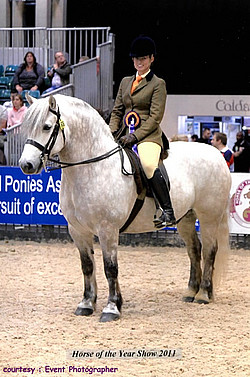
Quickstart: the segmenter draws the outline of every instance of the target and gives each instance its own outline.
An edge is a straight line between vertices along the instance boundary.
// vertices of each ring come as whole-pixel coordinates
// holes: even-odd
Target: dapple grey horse
[[[69,167],[62,169],[60,196],[61,209],[68,223],[70,233],[80,253],[84,284],[83,300],[78,304],[75,314],[84,316],[91,315],[95,309],[97,293],[93,244],[93,234],[98,236],[103,255],[104,268],[109,288],[108,302],[101,315],[101,321],[112,321],[121,317],[122,297],[118,280],[118,269],[117,252],[119,232],[129,216],[137,197],[136,185],[132,175],[123,175],[121,164],[127,172],[131,171],[130,163],[125,153],[114,140],[109,127],[96,110],[86,103],[78,99],[61,95],[56,95],[37,100],[28,95],[29,108],[21,129],[27,133],[27,141],[20,159],[20,166],[25,174],[38,174],[49,156],[58,155],[61,161],[69,163]],[[188,286],[183,298],[187,302],[209,303],[213,298],[214,263],[216,256],[225,255],[228,249],[228,203],[231,181],[229,170],[223,157],[216,148],[198,143],[174,142],[170,144],[169,156],[164,162],[171,185],[171,198],[176,218],[179,219],[178,230],[186,244],[191,265]],[[154,231],[153,221],[155,206],[153,198],[146,197],[143,207],[125,232],[136,233]],[[198,217],[200,223],[201,237],[196,234],[195,222]],[[122,164],[121,152],[124,160]]]

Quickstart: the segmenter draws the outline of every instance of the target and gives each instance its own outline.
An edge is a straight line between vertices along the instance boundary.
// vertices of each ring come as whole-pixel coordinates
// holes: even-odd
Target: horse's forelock
[[[49,103],[48,98],[44,98],[46,99],[40,99],[31,105],[28,110],[25,116],[24,120],[22,124],[22,131],[27,138],[27,136],[31,137],[37,130],[40,127],[44,124],[48,114],[49,108]]]

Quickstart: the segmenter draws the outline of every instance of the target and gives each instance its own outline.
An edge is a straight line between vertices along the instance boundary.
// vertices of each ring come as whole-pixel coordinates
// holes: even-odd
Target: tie
[[[138,75],[132,85],[131,90],[131,94],[132,94],[139,84],[142,79],[142,77]]]

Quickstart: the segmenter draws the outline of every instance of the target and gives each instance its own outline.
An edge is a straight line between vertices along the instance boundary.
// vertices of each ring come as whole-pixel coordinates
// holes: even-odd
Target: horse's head
[[[55,97],[51,95],[49,98],[43,98],[38,100],[32,97],[27,94],[26,97],[30,105],[23,122],[22,128],[27,134],[27,139],[20,159],[19,164],[23,172],[27,174],[36,174],[40,172],[47,159],[51,156],[59,153],[63,147],[65,142],[64,129],[64,123],[61,119],[60,114],[60,110],[56,102]]]

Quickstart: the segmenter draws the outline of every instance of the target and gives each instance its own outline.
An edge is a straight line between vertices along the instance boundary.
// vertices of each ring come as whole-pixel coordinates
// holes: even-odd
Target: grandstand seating
[[[10,100],[11,89],[0,89],[0,103],[1,105],[5,102]],[[40,99],[40,91],[37,90],[35,91],[24,90],[21,94],[22,94],[22,97],[26,106],[29,106],[27,101],[25,95],[27,92],[32,96],[38,99],[39,97]]]
[[[8,77],[0,76],[0,89],[11,89],[11,82],[13,78],[12,76],[6,76]]]
[[[5,102],[10,100],[10,93],[11,93],[10,89],[0,89],[0,103],[1,105]]]
[[[18,65],[14,65],[10,64],[11,65],[7,65],[5,69],[5,76],[14,76],[15,73],[19,66]]]
[[[28,107],[29,105],[26,99],[26,93],[27,93],[31,96],[38,99],[39,97],[40,99],[40,92],[39,90],[31,91],[29,90],[25,90],[21,92],[22,96],[22,97],[24,101],[24,104]]]
[[[3,76],[4,74],[4,67],[1,63],[0,65],[0,76]]]
[[[50,77],[45,77],[44,80],[44,90],[46,90],[51,87],[51,82],[49,78]]]
[[[22,93],[21,93],[24,100],[27,98],[25,96],[27,92],[30,96],[37,98],[40,98],[40,91],[38,90],[31,91],[29,90],[23,90]]]

